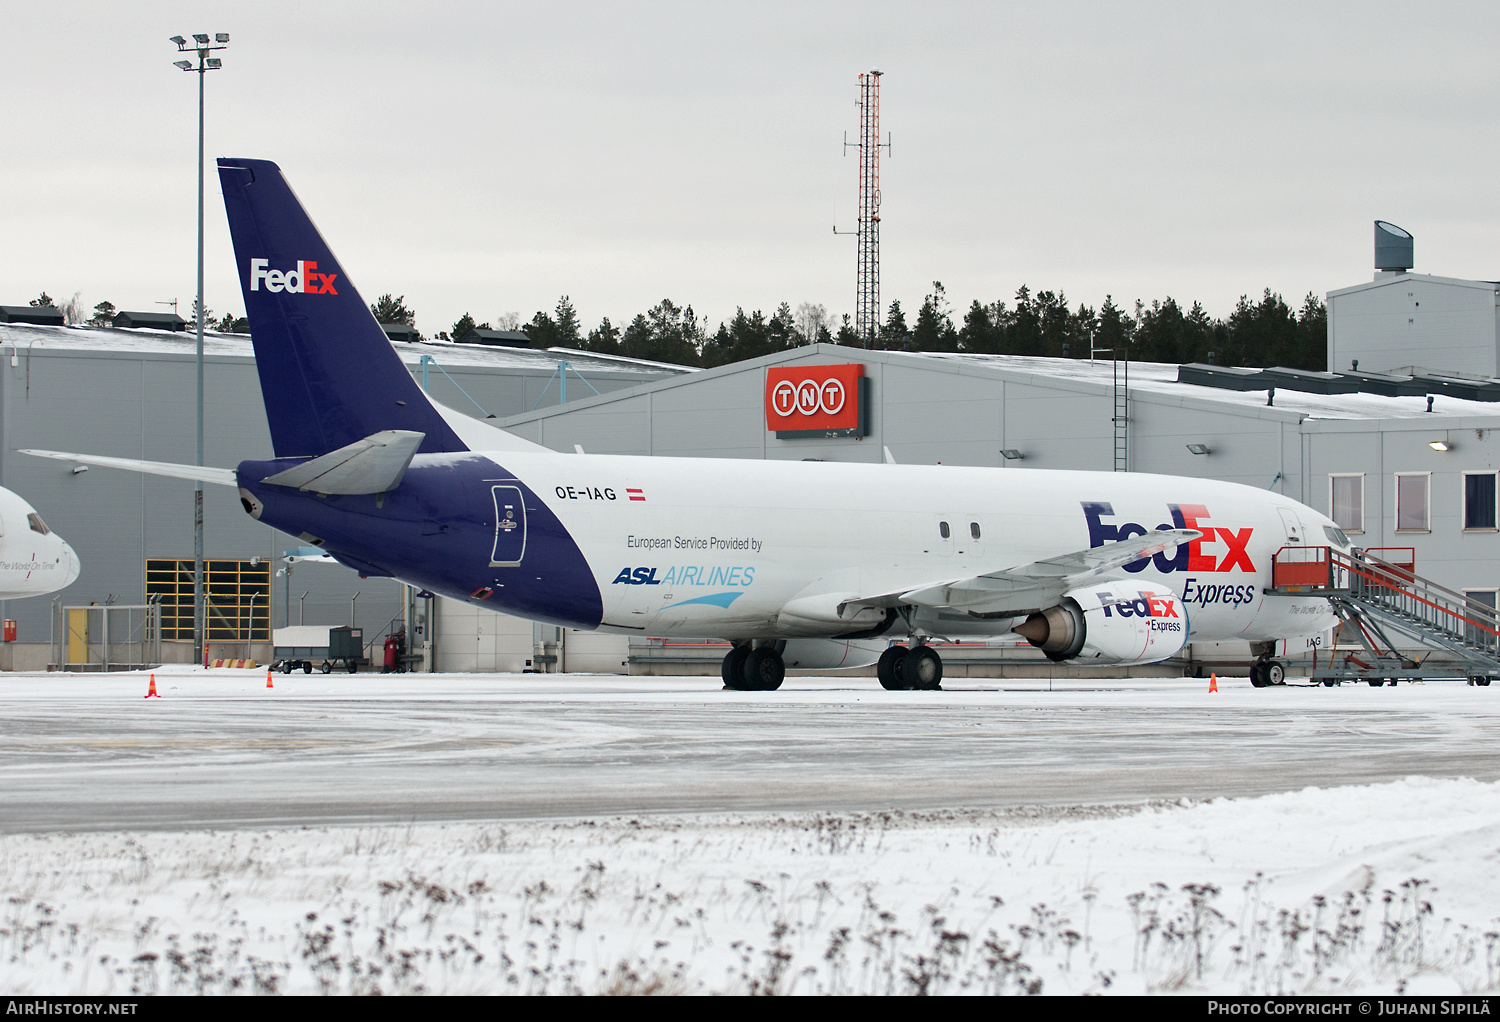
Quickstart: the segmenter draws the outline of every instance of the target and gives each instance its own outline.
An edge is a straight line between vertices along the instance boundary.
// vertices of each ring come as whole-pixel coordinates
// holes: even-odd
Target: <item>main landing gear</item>
[[[943,671],[941,657],[924,643],[911,647],[892,645],[883,652],[877,663],[877,675],[882,687],[888,690],[939,690]]]
[[[730,689],[744,691],[770,691],[779,689],[785,677],[785,665],[776,643],[752,647],[749,642],[734,645],[722,661],[721,672],[724,683]]]

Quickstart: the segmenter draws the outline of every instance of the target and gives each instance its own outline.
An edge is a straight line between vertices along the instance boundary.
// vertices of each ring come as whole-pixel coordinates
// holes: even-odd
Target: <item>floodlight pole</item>
[[[221,60],[208,58],[211,52],[228,48],[228,33],[216,33],[215,40],[220,45],[211,45],[207,33],[194,34],[194,43],[190,44],[181,36],[172,37],[180,52],[196,51],[197,67],[185,60],[175,62],[176,67],[199,74],[197,245],[196,360],[196,424],[195,467],[204,466],[204,334],[205,320],[204,297],[204,240],[205,78],[207,71],[221,69]],[[194,545],[195,549],[194,596],[194,621],[195,661],[207,666],[208,650],[205,606],[203,481],[194,480]]]

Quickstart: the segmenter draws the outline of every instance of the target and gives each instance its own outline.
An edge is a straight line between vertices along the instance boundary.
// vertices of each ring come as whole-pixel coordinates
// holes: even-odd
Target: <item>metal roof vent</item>
[[[1414,264],[1413,250],[1414,240],[1412,235],[1396,225],[1378,220],[1374,222],[1375,269],[1381,271],[1403,272],[1411,269]]]

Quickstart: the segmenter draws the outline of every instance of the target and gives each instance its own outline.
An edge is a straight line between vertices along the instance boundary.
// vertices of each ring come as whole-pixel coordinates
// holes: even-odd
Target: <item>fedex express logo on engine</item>
[[[325,274],[317,272],[317,261],[298,260],[295,270],[270,269],[268,259],[251,259],[250,266],[250,291],[260,291],[263,283],[265,291],[310,294],[339,294],[333,285],[339,274]]]
[[[1169,596],[1162,596],[1143,591],[1138,594],[1140,598],[1133,600],[1120,598],[1106,589],[1095,593],[1101,604],[1105,617],[1110,617],[1117,613],[1121,617],[1159,618],[1164,619],[1168,618],[1180,620],[1177,600]]]
[[[1238,529],[1206,524],[1204,520],[1211,517],[1206,506],[1193,504],[1167,504],[1172,524],[1158,524],[1155,529],[1191,529],[1204,533],[1202,538],[1177,547],[1171,557],[1164,551],[1123,566],[1127,572],[1140,572],[1151,564],[1162,573],[1181,572],[1224,573],[1237,570],[1252,573],[1256,570],[1247,549],[1253,533],[1253,527]],[[1088,526],[1091,548],[1145,534],[1150,530],[1134,522],[1115,524],[1105,520],[1114,517],[1112,505],[1106,502],[1081,502]],[[1204,550],[1211,545],[1220,547],[1211,553]]]

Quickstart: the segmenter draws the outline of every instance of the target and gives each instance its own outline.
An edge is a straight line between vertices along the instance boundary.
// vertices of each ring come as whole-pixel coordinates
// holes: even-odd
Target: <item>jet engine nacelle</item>
[[[890,643],[883,640],[849,640],[814,638],[794,638],[787,640],[781,655],[786,669],[825,670],[865,667],[875,663]]]
[[[1058,605],[1031,616],[1014,630],[1055,661],[1074,660],[1107,664],[1132,665],[1159,662],[1177,653],[1187,643],[1189,628],[1186,608],[1175,593],[1161,585],[1113,580],[1069,591]]]

